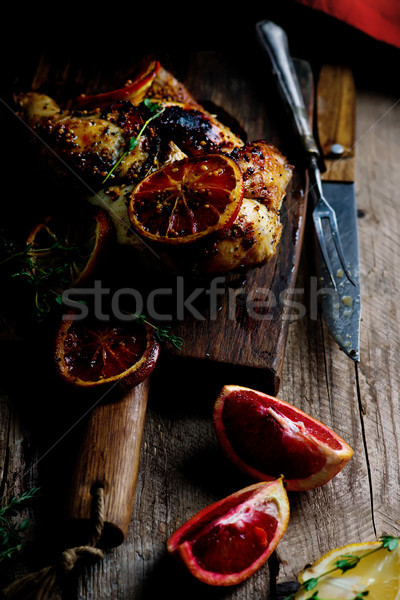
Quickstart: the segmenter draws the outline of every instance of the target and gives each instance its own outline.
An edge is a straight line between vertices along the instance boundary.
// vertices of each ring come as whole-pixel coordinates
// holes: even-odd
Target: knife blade
[[[345,277],[332,241],[327,237],[327,244],[336,286],[335,290],[320,250],[316,248],[318,283],[318,291],[321,302],[322,314],[331,333],[341,349],[354,361],[359,362],[360,352],[361,296],[356,196],[354,180],[355,152],[355,85],[351,69],[341,65],[324,65],[320,70],[316,93],[316,133],[324,160],[326,169],[322,175],[322,187],[324,195],[336,213],[340,237],[348,269],[354,285]]]

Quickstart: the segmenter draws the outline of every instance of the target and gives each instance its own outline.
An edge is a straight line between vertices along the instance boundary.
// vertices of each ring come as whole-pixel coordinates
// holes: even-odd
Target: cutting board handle
[[[104,526],[101,544],[105,546],[117,546],[124,541],[131,517],[137,482],[141,444],[149,390],[149,380],[147,379],[122,396],[109,402],[103,402],[94,407],[90,414],[76,463],[66,507],[67,524],[72,528],[72,535],[87,536],[90,530],[93,499],[93,492],[97,485],[104,488]]]

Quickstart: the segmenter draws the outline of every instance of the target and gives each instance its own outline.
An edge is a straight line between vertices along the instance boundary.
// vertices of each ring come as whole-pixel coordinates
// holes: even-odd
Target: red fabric
[[[382,41],[400,48],[400,0],[297,0],[299,3],[324,12],[359,29],[378,40]]]

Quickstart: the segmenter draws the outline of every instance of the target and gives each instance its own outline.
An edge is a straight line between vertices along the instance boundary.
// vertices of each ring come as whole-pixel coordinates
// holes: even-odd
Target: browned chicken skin
[[[138,134],[149,115],[148,108],[141,102],[135,105],[125,100],[97,109],[64,111],[48,96],[31,92],[18,97],[18,103],[27,122],[39,137],[80,177],[96,187],[98,193],[88,200],[107,209],[115,224],[118,241],[123,244],[137,244],[137,238],[131,235],[127,209],[128,198],[135,185],[149,173],[183,157],[213,153],[223,153],[234,159],[243,174],[244,200],[236,221],[229,231],[223,231],[211,246],[206,246],[206,258],[200,267],[206,272],[225,272],[240,268],[246,268],[266,262],[275,254],[281,234],[279,211],[294,169],[279,150],[265,140],[246,143],[215,117],[198,104],[182,84],[161,66],[146,94],[147,98],[163,107],[163,112],[143,130],[134,149],[127,152],[128,141]],[[121,187],[118,203],[107,190],[111,185],[115,191]]]
[[[279,211],[285,194],[287,186],[292,176],[293,168],[287,161],[277,148],[263,140],[253,142],[249,143],[239,148],[234,149],[231,155],[237,162],[243,174],[244,191],[245,197],[257,199],[271,209]]]

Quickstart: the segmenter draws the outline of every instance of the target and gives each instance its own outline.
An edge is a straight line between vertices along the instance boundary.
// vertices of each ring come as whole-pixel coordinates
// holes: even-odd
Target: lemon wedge
[[[368,600],[400,600],[400,545],[390,551],[382,546],[382,542],[371,542],[351,544],[332,550],[320,558],[310,567],[301,572],[298,578],[302,586],[295,596],[295,600],[306,600],[312,598],[318,598],[318,600],[352,600],[364,598]],[[337,568],[337,561],[351,559],[351,557],[364,557],[356,563],[355,567],[343,572]],[[314,578],[320,578],[313,589],[304,589],[304,583]]]

